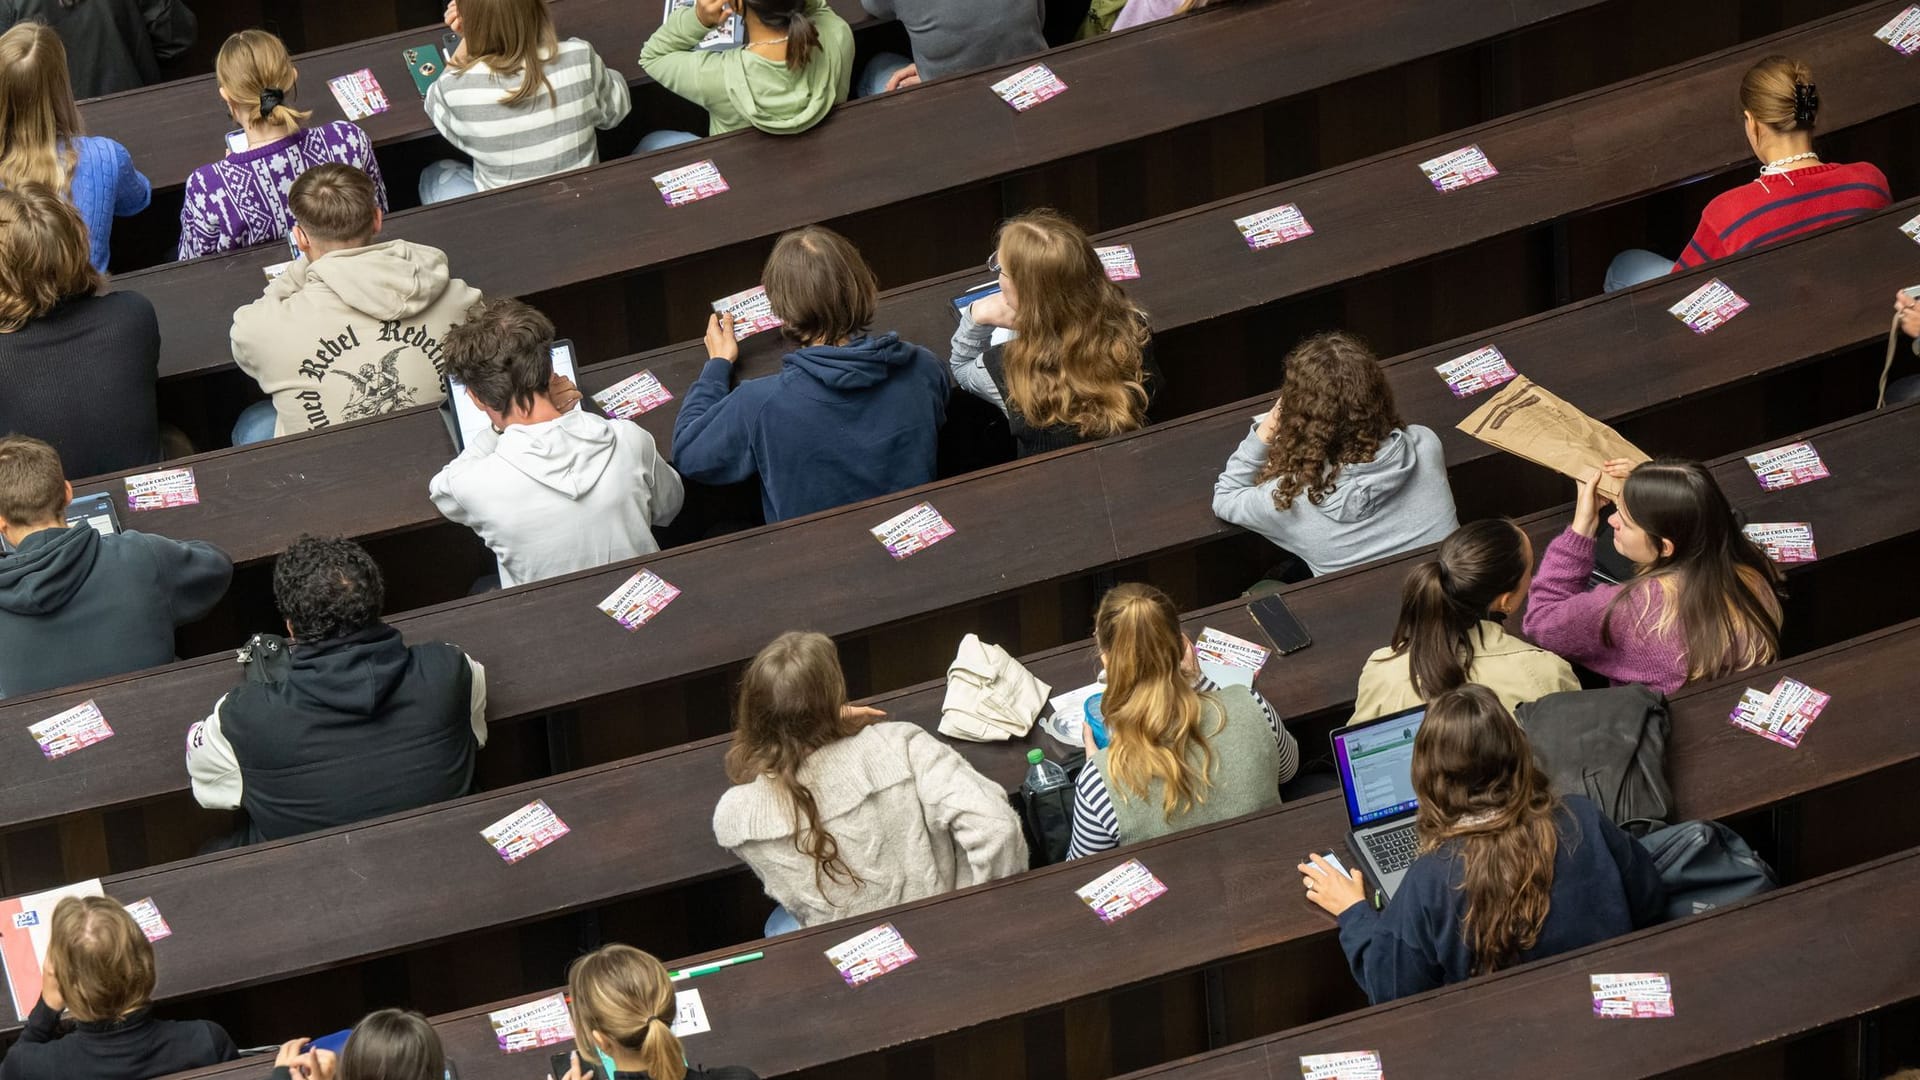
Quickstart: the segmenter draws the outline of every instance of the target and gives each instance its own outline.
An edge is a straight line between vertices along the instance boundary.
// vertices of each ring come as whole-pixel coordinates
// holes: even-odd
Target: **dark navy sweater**
[[[1472,971],[1472,953],[1461,929],[1467,903],[1460,889],[1464,868],[1447,845],[1414,860],[1387,910],[1378,913],[1367,903],[1352,904],[1339,918],[1341,943],[1357,980],[1375,1004],[1467,979]],[[1557,821],[1559,837],[1549,911],[1536,945],[1519,956],[1522,963],[1596,943],[1656,923],[1663,915],[1664,893],[1655,865],[1640,844],[1616,827],[1584,796],[1567,796]]]

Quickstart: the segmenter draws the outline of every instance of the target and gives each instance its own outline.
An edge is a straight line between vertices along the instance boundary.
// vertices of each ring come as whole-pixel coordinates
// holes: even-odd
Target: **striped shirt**
[[[1674,273],[1697,267],[1707,262],[1837,224],[1886,208],[1891,202],[1888,182],[1881,170],[1869,163],[1825,164],[1763,177],[1713,198],[1704,211],[1695,234],[1672,269]]]
[[[622,74],[607,67],[589,44],[576,38],[559,42],[555,55],[544,63],[544,72],[554,94],[542,93],[517,106],[504,105],[501,99],[521,85],[521,76],[499,77],[481,60],[464,71],[451,67],[430,88],[424,105],[431,122],[450,143],[473,158],[475,187],[482,191],[598,164],[595,129],[612,129],[626,117],[631,107],[628,85]]]
[[[1066,858],[1075,859],[1120,847],[1120,829],[1109,791],[1099,767],[1090,758],[1077,777],[1070,846]],[[1280,751],[1280,769],[1276,783],[1284,783],[1298,772],[1299,756],[1297,742],[1281,723],[1273,706],[1255,689],[1252,695],[1272,729]],[[1195,683],[1195,689],[1204,694],[1220,689],[1219,685],[1202,675]]]

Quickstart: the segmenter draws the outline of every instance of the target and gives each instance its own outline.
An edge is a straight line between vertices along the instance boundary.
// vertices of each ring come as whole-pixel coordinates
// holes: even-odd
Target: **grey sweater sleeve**
[[[1262,535],[1277,545],[1287,548],[1293,537],[1297,513],[1279,510],[1273,503],[1271,483],[1256,483],[1256,477],[1268,458],[1270,447],[1259,438],[1256,421],[1230,457],[1216,481],[1212,504],[1213,511],[1218,518]]]
[[[976,323],[971,318],[969,311],[962,311],[959,325],[950,342],[949,370],[957,387],[996,406],[1004,414],[1007,410],[1005,402],[986,369],[983,358],[989,346],[994,328]]]

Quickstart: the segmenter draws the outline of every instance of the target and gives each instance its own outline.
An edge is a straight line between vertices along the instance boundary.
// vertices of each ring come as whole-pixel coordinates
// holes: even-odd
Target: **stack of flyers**
[[[650,370],[643,370],[593,395],[593,400],[609,415],[622,419],[631,420],[673,399],[673,396]]]
[[[858,986],[916,960],[917,955],[890,922],[859,935],[825,951],[825,955],[840,973],[848,986]]]
[[[757,333],[782,326],[782,320],[772,312],[766,291],[763,286],[757,286],[713,302],[712,310],[717,314],[734,316],[734,334],[737,340],[743,340]]]
[[[1131,245],[1115,245],[1095,248],[1095,252],[1100,259],[1108,279],[1115,282],[1137,279],[1141,276],[1134,250]]]
[[[1194,644],[1195,655],[1203,674],[1220,686],[1236,685],[1250,687],[1270,655],[1270,650],[1255,643],[1206,626]]]
[[[1110,870],[1076,891],[1076,895],[1086,903],[1103,922],[1110,924],[1147,904],[1167,891],[1166,886],[1136,859],[1131,859]]]
[[[569,1009],[564,994],[556,993],[537,1000],[489,1013],[488,1019],[494,1031],[501,1051],[509,1053],[553,1045],[572,1040],[574,1036]]]
[[[1797,748],[1808,728],[1830,701],[1830,696],[1792,678],[1782,678],[1770,693],[1747,688],[1729,718],[1734,725],[1791,748]]]
[[[1748,303],[1717,277],[1697,289],[1671,308],[1669,312],[1698,334],[1708,333],[1726,323],[1748,307]]]
[[[992,85],[991,89],[1017,111],[1023,112],[1066,91],[1069,87],[1062,81],[1044,64],[1036,64]]]
[[[1237,219],[1234,223],[1253,250],[1259,250],[1311,235],[1315,232],[1295,203],[1284,205]]]
[[[601,610],[629,631],[636,630],[654,617],[680,594],[680,590],[660,578],[648,569],[637,573],[598,605]]]
[[[1875,33],[1877,39],[1884,41],[1903,55],[1911,56],[1920,49],[1920,4],[1909,7]]]
[[[1664,973],[1633,973],[1629,974],[1598,974],[1590,976],[1594,1016],[1610,1018],[1670,1018],[1675,1016],[1669,977]]]
[[[1489,345],[1437,366],[1435,370],[1441,375],[1455,398],[1464,398],[1502,385],[1517,377],[1517,373],[1496,347]]]
[[[156,942],[171,935],[172,931],[159,912],[152,898],[144,898],[124,907],[134,919],[149,942]]]
[[[676,207],[729,191],[729,186],[712,161],[704,160],[651,177],[669,207]]]
[[[670,1026],[672,1034],[681,1038],[710,1031],[711,1027],[698,989],[676,991],[676,1014]]]
[[[191,466],[130,476],[124,479],[129,510],[139,511],[195,505],[199,502],[196,482]]]
[[[879,540],[894,559],[903,559],[936,543],[954,533],[954,527],[927,502],[923,502],[871,529],[872,536]]]
[[[507,863],[515,863],[568,834],[570,829],[548,806],[543,799],[538,799],[480,831]]]
[[[1378,1053],[1374,1051],[1351,1051],[1345,1052],[1300,1056],[1302,1080],[1383,1080],[1384,1076]]]
[[[1422,163],[1419,166],[1438,191],[1445,192],[1454,191],[1498,175],[1498,171],[1476,144],[1461,149]]]
[[[355,121],[387,111],[391,105],[379,84],[369,69],[365,68],[329,80],[328,85],[349,121]]]
[[[1752,523],[1743,527],[1743,532],[1752,542],[1761,547],[1771,561],[1783,564],[1793,564],[1817,561],[1818,557],[1810,524],[1803,522],[1783,522],[1779,523]]]
[[[93,700],[89,700],[28,727],[28,732],[39,744],[46,759],[56,759],[111,737],[114,733]]]
[[[1754,472],[1762,488],[1771,491],[1829,477],[1830,473],[1815,449],[1806,441],[1746,456],[1745,461]]]
[[[1917,242],[1920,242],[1920,216],[1917,216],[1900,226],[1902,232]]]

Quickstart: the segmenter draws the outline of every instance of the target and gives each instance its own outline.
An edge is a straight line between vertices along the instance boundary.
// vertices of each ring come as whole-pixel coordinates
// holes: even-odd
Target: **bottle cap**
[[[1044,752],[1040,749],[1036,748],[1028,751],[1027,760],[1030,765],[1040,763],[1044,758]]]

